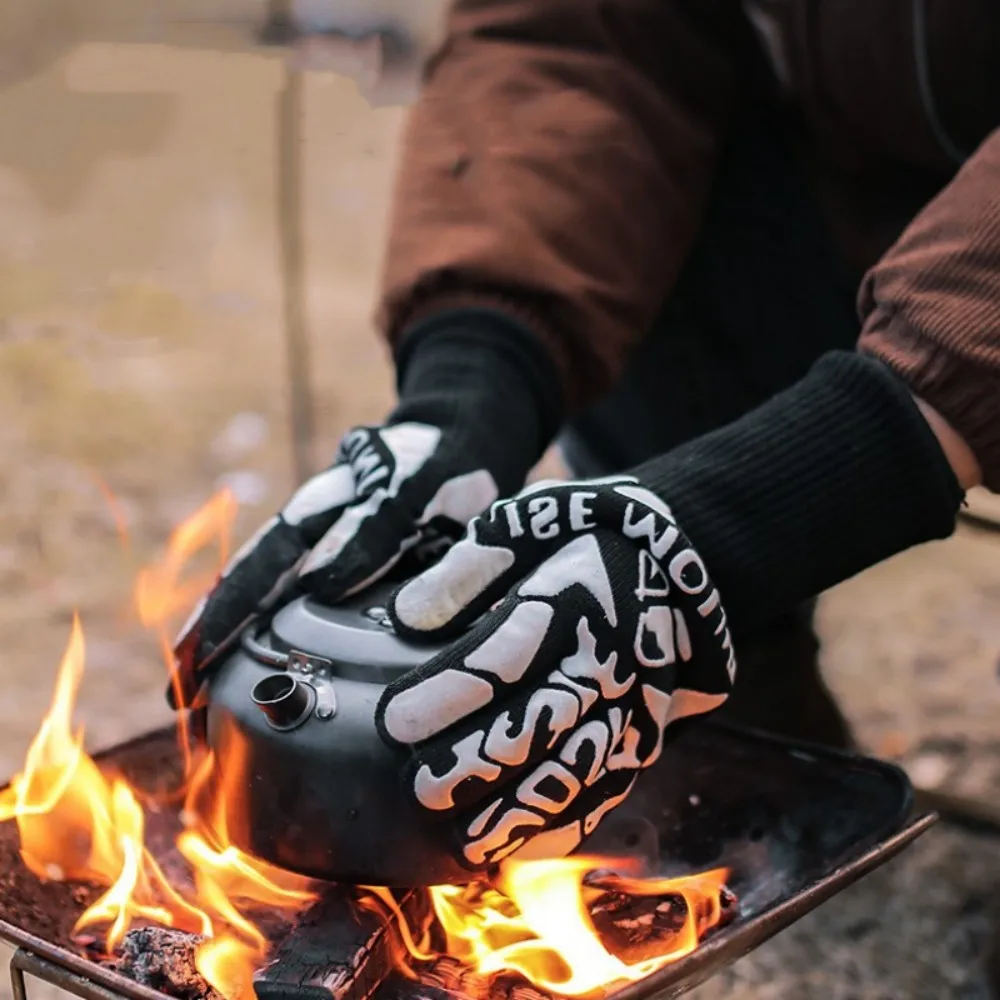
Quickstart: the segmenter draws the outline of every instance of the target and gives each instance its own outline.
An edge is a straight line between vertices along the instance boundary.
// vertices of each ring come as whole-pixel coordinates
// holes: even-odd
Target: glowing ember
[[[83,748],[83,729],[74,730],[72,718],[85,663],[84,634],[75,617],[49,709],[28,751],[24,768],[0,794],[0,821],[16,821],[24,864],[42,880],[85,880],[107,889],[80,917],[73,931],[100,928],[107,953],[113,953],[133,925],[154,924],[202,936],[195,960],[199,972],[227,1000],[251,1000],[252,975],[267,960],[268,940],[248,914],[261,908],[293,914],[317,898],[310,881],[242,854],[230,841],[227,817],[238,816],[247,784],[237,743],[218,773],[212,753],[191,754],[184,712],[178,716],[179,738],[184,752],[183,829],[176,846],[193,874],[193,889],[173,887],[145,844],[143,798],[122,776],[103,772]],[[389,890],[365,886],[358,903],[394,922],[401,933],[400,968],[416,977],[415,967],[447,955],[478,975],[519,974],[541,989],[568,996],[582,996],[616,983],[637,980],[694,950],[703,935],[722,920],[721,898],[727,873],[723,869],[684,879],[649,880],[609,875],[590,885],[588,875],[611,866],[606,858],[508,863],[498,884],[430,887],[426,922],[413,929]],[[215,497],[172,533],[164,559],[139,571],[134,595],[141,623],[156,634],[168,669],[172,669],[171,639],[178,620],[214,582],[228,554],[228,535],[236,510],[235,501],[226,492]],[[630,960],[606,945],[593,917],[602,900],[668,899],[658,907],[671,916],[653,943],[653,953]],[[215,568],[194,574],[188,567],[208,550],[215,550]]]

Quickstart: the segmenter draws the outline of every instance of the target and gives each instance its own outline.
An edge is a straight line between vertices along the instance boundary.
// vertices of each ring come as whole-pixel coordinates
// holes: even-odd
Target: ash
[[[198,972],[195,965],[195,949],[203,939],[199,936],[174,930],[156,927],[143,927],[130,929],[125,937],[118,957],[109,963],[116,971],[140,984],[154,989],[180,1000],[223,1000],[220,996]]]

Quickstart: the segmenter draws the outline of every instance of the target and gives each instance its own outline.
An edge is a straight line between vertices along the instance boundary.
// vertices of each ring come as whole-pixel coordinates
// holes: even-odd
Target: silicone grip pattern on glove
[[[231,560],[213,591],[202,601],[180,633],[175,647],[181,676],[188,675],[184,688],[194,688],[190,674],[271,593],[278,579],[297,569],[298,588],[290,588],[284,596],[286,601],[305,591],[330,604],[386,575],[409,550],[432,535],[450,545],[473,515],[485,509],[499,494],[491,472],[476,467],[451,444],[448,433],[430,424],[408,422],[381,427],[356,427],[342,438],[334,464],[298,489],[280,513],[265,523]]]
[[[471,523],[468,533],[438,564],[401,588],[390,601],[390,616],[402,636],[437,638],[463,632],[445,651],[388,687],[377,707],[376,722],[386,742],[411,748],[407,785],[420,807],[452,820],[463,862],[475,869],[511,855],[561,854],[573,849],[630,790],[638,774],[660,757],[666,725],[681,717],[714,709],[724,702],[735,678],[736,664],[722,603],[702,561],[663,502],[628,476],[598,481],[535,485],[511,500],[498,502]]]

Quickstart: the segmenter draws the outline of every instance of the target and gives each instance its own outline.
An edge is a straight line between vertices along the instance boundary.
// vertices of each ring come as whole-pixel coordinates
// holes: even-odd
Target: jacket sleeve
[[[454,0],[443,44],[428,66],[422,95],[410,114],[401,154],[380,297],[379,325],[395,348],[420,319],[454,307],[484,307],[507,313],[540,338],[560,373],[566,405],[572,412],[614,383],[629,348],[650,328],[694,238],[711,181],[719,141],[732,101],[746,34],[738,4],[729,0]]]
[[[989,136],[951,182],[912,222],[897,242],[863,280],[859,301],[863,324],[859,349],[882,360],[906,382],[912,391],[938,410],[967,442],[979,461],[987,488],[1000,493],[1000,129]]]

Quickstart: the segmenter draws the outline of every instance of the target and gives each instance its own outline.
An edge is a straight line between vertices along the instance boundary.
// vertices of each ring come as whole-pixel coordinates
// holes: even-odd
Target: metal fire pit
[[[740,900],[735,920],[707,936],[695,952],[643,980],[607,993],[616,1000],[678,997],[744,955],[901,851],[935,822],[935,814],[912,815],[912,789],[903,771],[881,762],[834,751],[791,744],[701,719],[679,726],[659,762],[588,844],[590,851],[641,858],[650,874],[679,875],[721,866],[731,868],[730,886]],[[255,984],[259,1000],[329,1000],[334,979],[336,1000],[455,1000],[455,989],[442,989],[432,969],[423,984],[395,976],[380,944],[385,928],[352,917],[344,889],[332,886],[295,929],[274,944],[274,961]],[[0,893],[0,936],[17,948],[11,969],[15,1000],[25,1000],[25,972],[88,1000],[161,1000],[165,996],[70,950],[67,942],[44,941]],[[164,729],[94,756],[131,774],[136,773],[135,759],[160,756],[175,737]]]

